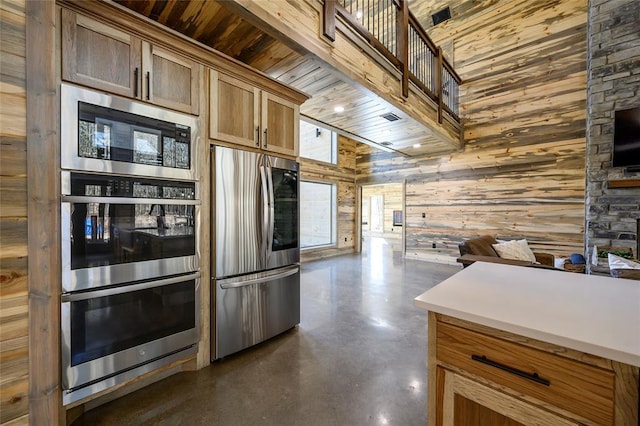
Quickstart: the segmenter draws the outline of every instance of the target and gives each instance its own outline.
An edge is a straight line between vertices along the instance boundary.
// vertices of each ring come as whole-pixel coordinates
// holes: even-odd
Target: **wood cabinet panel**
[[[262,106],[263,148],[270,151],[288,155],[297,156],[299,139],[299,118],[298,107],[293,103],[266,92],[262,92]]]
[[[248,84],[210,69],[210,136],[214,139],[247,146],[260,147],[260,106],[259,102],[260,96],[260,90]]]
[[[443,379],[439,385],[442,389],[442,404],[443,408],[442,425],[447,426],[489,425],[512,426],[537,426],[554,425],[561,426],[578,425],[578,422],[566,419],[550,412],[458,374],[440,368],[443,372],[437,376]]]
[[[298,153],[299,135],[299,106],[292,102],[257,88],[250,84],[220,73],[214,70],[210,70],[210,135],[214,139],[241,145],[259,148],[271,152],[295,157]]]
[[[62,9],[62,79],[104,90],[124,96],[135,97],[139,96],[138,83],[141,59],[141,43],[139,39],[127,33],[70,11]]]
[[[128,97],[137,98],[155,104],[195,115],[199,114],[199,88],[201,65],[194,61],[138,38],[126,32],[62,8],[62,79]]]
[[[436,356],[439,361],[458,367],[473,374],[558,407],[577,414],[598,424],[613,424],[614,414],[614,372],[591,366],[553,354],[481,334],[445,323],[438,323]],[[486,357],[489,361],[530,374],[536,373],[539,377],[550,382],[548,386],[488,364],[472,359],[473,355]]]
[[[175,54],[143,40],[142,45],[143,59],[142,66],[145,82],[143,86],[143,98],[153,103],[195,115],[199,114],[199,79],[201,65],[196,62]]]

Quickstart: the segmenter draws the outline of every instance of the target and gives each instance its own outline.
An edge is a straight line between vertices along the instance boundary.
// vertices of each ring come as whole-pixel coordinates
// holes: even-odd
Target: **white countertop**
[[[477,262],[415,298],[413,304],[427,310],[562,346],[635,366],[640,367],[640,281],[533,268],[481,262]]]

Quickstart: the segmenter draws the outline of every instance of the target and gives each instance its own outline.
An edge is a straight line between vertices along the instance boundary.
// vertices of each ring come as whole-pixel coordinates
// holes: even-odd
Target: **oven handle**
[[[94,291],[80,293],[66,294],[62,294],[61,299],[62,303],[79,301],[84,300],[130,292],[140,290],[153,288],[168,285],[200,278],[200,272],[159,280],[130,285],[118,286],[118,287]]]
[[[90,202],[108,204],[152,204],[175,205],[199,205],[201,204],[200,200],[182,199],[167,199],[145,198],[112,197],[80,196],[74,196],[64,195],[60,198],[62,202],[79,203],[86,203]]]

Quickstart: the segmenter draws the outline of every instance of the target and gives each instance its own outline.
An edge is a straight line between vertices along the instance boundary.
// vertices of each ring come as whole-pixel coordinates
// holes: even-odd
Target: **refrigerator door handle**
[[[273,244],[274,234],[274,225],[275,217],[274,206],[275,202],[274,197],[274,190],[272,173],[272,169],[269,163],[269,159],[270,158],[266,157],[266,162],[268,186],[269,202],[268,233],[267,256],[267,260],[271,256]]]
[[[229,278],[216,281],[220,286],[221,289],[226,289],[237,288],[267,281],[271,281],[285,278],[298,273],[299,267],[296,265],[288,268],[282,272],[272,274],[266,273],[252,275],[251,278]]]
[[[266,166],[261,164],[260,166],[260,172],[262,192],[262,202],[263,206],[262,225],[262,239],[261,243],[262,249],[261,251],[263,258],[269,247],[269,205],[267,177],[267,173]]]

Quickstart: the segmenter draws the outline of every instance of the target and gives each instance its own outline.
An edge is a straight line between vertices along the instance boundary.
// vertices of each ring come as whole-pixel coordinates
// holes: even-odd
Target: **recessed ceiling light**
[[[356,17],[357,19],[361,19],[363,15],[362,11],[357,11],[356,13]]]
[[[413,144],[413,148],[420,148],[421,146],[421,144],[417,143],[415,144]]]
[[[344,112],[344,107],[342,106],[336,106],[334,109],[335,112],[340,113]]]

